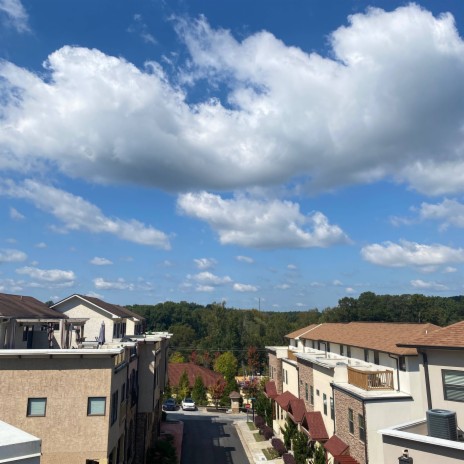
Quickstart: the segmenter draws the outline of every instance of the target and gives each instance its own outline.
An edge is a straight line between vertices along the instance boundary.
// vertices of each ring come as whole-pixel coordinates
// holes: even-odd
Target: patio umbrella
[[[102,322],[98,338],[98,343],[99,345],[103,345],[105,342],[105,324],[103,320]]]

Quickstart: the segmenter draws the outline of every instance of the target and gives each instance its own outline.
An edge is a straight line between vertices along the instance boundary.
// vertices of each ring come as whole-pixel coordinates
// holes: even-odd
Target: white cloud
[[[256,292],[258,291],[258,287],[251,285],[238,283],[234,283],[233,288],[234,291],[239,292]]]
[[[17,281],[13,279],[7,278],[9,279],[0,279],[0,292],[9,293],[14,293],[23,291],[25,284],[24,280]]]
[[[240,262],[244,262],[249,264],[253,264],[254,262],[254,261],[251,257],[239,255],[237,257],[236,255],[236,260]]]
[[[149,32],[148,27],[140,14],[134,14],[133,17],[133,21],[127,30],[128,32],[138,34],[141,38],[145,42],[156,46],[157,42],[153,35]]]
[[[464,228],[464,204],[461,203],[454,199],[444,199],[442,203],[436,204],[422,203],[419,212],[421,219],[442,221],[443,226],[446,227],[450,225],[461,228]]]
[[[98,277],[93,280],[94,285],[96,289],[105,290],[128,290],[132,291],[135,287],[134,284],[126,282],[124,278],[120,278],[115,281],[108,281],[101,277]]]
[[[382,244],[373,244],[363,247],[361,251],[362,258],[367,261],[381,266],[394,267],[417,266],[423,267],[443,265],[449,263],[459,263],[464,262],[464,249],[460,248],[453,248],[439,244],[427,245],[402,240],[397,244],[390,242],[385,242]]]
[[[274,287],[277,289],[286,290],[290,288],[290,285],[285,283],[283,284],[279,284]]]
[[[0,249],[0,263],[15,262],[20,262],[24,261],[28,258],[27,257],[26,253],[23,252],[18,250],[12,249]]]
[[[218,196],[205,192],[181,194],[178,199],[178,209],[185,214],[206,221],[218,233],[220,242],[224,244],[235,244],[248,247],[269,248],[290,247],[294,248],[323,247],[341,243],[348,243],[348,238],[338,226],[329,224],[328,219],[319,211],[306,216],[300,213],[298,204],[287,201],[272,200],[268,202],[241,197],[225,200]]]
[[[332,285],[335,286],[343,286],[343,284],[340,280],[336,279],[332,281]]]
[[[311,288],[312,287],[316,287],[320,288],[325,287],[325,284],[320,282],[314,281],[310,283]],[[338,280],[337,282],[339,282]]]
[[[52,269],[46,270],[35,267],[25,266],[27,267],[20,268],[16,270],[17,274],[26,275],[33,279],[37,280],[41,282],[52,283],[67,285],[73,284],[76,278],[76,277],[73,271],[67,270]]]
[[[42,249],[47,248],[47,244],[44,242],[40,242],[35,245],[36,248],[40,248]]]
[[[92,291],[85,293],[86,296],[91,297],[102,299],[104,298],[104,296],[96,292]]]
[[[464,191],[464,159],[462,129],[464,118],[464,76],[463,43],[451,14],[436,16],[417,5],[413,4],[389,12],[373,9],[349,17],[347,26],[340,27],[329,36],[330,51],[327,57],[286,45],[267,31],[258,32],[238,42],[229,31],[212,29],[205,19],[179,21],[177,30],[189,50],[188,65],[181,61],[173,74],[177,77],[182,69],[185,86],[176,81],[171,82],[159,63],[151,62],[142,70],[121,58],[108,56],[98,50],[66,46],[52,53],[45,62],[45,72],[35,74],[8,62],[1,63],[3,105],[0,140],[3,149],[0,168],[12,168],[23,172],[39,166],[57,166],[62,172],[99,182],[125,181],[179,191],[199,189],[228,190],[285,183],[297,177],[314,190],[395,177],[428,194]],[[207,97],[189,106],[189,92],[198,96],[196,81],[225,89],[221,99]],[[3,0],[2,5],[20,3]]]
[[[195,291],[200,292],[211,292],[215,290],[215,287],[206,285],[198,285],[195,287]]]
[[[91,264],[99,266],[108,265],[110,265],[114,263],[110,260],[106,258],[102,257],[94,257],[90,262]]]
[[[28,20],[28,15],[25,9],[20,0],[0,0],[0,18],[3,14],[5,18],[4,22],[12,27],[21,33],[29,31]]]
[[[225,276],[221,277],[215,275],[210,272],[205,271],[194,275],[188,275],[187,278],[194,281],[202,284],[215,285],[222,285],[233,282],[229,276]]]
[[[288,264],[287,267],[289,270],[296,270],[297,268],[297,266],[293,264]]]
[[[25,216],[19,212],[19,211],[12,207],[10,209],[10,218],[14,220],[19,221],[25,219]]]
[[[442,284],[436,282],[430,281],[425,281],[418,279],[416,280],[411,280],[410,283],[412,287],[423,290],[443,291],[448,290],[448,287]]]
[[[208,269],[214,267],[217,263],[216,259],[210,258],[202,258],[198,259],[194,259],[195,264],[198,269],[203,270]]]
[[[99,208],[80,197],[48,185],[43,184],[29,179],[18,185],[9,179],[0,183],[0,195],[29,200],[38,208],[51,214],[62,222],[65,231],[83,230],[95,233],[107,233],[112,234],[124,240],[144,245],[149,245],[166,249],[170,248],[169,240],[166,234],[136,220],[127,221],[117,218],[110,218],[104,215]]]
[[[451,266],[447,266],[447,268],[446,266],[444,270],[443,268],[443,273],[452,273],[457,272],[457,268]]]
[[[352,294],[356,293],[356,290],[355,289],[351,287],[347,287],[345,290],[346,293],[348,294]]]

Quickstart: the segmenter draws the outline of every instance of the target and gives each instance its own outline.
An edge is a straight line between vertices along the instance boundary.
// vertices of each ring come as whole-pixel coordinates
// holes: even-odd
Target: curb
[[[255,462],[249,448],[248,443],[244,436],[243,435],[240,425],[236,422],[234,422],[234,425],[240,438],[242,444],[245,451],[245,453],[248,459],[250,464],[255,464]]]

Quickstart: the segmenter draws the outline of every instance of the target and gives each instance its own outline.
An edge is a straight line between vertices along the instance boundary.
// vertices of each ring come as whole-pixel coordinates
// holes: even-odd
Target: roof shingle
[[[459,322],[439,329],[415,338],[410,337],[410,341],[399,344],[403,347],[427,347],[460,348],[464,348],[464,321]]]
[[[286,411],[288,411],[289,406],[290,402],[298,399],[297,397],[290,392],[286,391],[276,397],[275,399],[279,406]]]
[[[197,365],[192,363],[168,363],[168,375],[170,386],[177,386],[184,371],[187,373],[190,387],[193,387],[197,376],[201,377],[206,388],[213,386],[217,381],[219,379],[223,379],[222,375],[209,369]]]
[[[50,308],[46,305],[33,297],[0,293],[0,316],[7,317],[21,318],[42,319],[50,318],[61,319],[67,318],[68,317]]]
[[[315,441],[323,441],[328,440],[329,437],[320,411],[315,411],[313,412],[306,412],[302,422],[302,427],[307,430],[311,439]]]
[[[349,448],[349,446],[340,439],[337,435],[333,435],[328,441],[323,444],[324,448],[333,456],[337,456],[341,455],[346,452]]]

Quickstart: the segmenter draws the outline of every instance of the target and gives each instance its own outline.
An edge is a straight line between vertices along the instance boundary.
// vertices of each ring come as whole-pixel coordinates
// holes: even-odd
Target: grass
[[[254,433],[253,435],[256,441],[259,442],[265,441],[265,440],[264,436],[259,433]]]
[[[253,422],[247,422],[247,424],[250,430],[252,431],[257,430],[257,428],[254,424]]]
[[[279,455],[275,449],[271,447],[272,448],[263,449],[262,451],[265,456],[267,460],[271,460],[275,459],[279,457]]]

